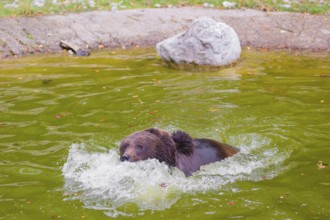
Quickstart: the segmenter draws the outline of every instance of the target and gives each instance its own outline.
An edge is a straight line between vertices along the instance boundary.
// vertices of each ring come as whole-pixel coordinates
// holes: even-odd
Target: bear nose
[[[122,162],[127,161],[129,161],[130,157],[127,155],[123,155],[121,158],[121,160]]]

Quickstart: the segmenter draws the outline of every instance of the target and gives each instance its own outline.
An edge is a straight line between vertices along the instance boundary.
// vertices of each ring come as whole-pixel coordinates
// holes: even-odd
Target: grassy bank
[[[330,14],[330,0],[230,0],[226,1],[222,0],[2,0],[0,3],[0,17],[30,15],[57,14],[72,12],[78,12],[94,10],[119,10],[135,8],[146,8],[169,7],[197,6],[200,7],[224,9],[236,9],[249,8],[267,11],[285,11],[306,13],[315,14]]]

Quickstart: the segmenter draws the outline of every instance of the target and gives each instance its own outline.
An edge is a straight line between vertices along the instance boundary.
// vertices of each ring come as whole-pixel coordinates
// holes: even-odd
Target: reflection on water
[[[215,72],[193,72],[173,70],[162,66],[155,57],[155,52],[151,50],[124,51],[95,53],[90,57],[37,57],[0,61],[0,219],[106,219],[110,217],[125,218],[129,216],[146,219],[197,219],[214,218],[219,219],[236,218],[271,219],[329,219],[330,178],[328,165],[320,166],[316,164],[329,164],[330,122],[330,81],[328,77],[330,69],[329,57],[309,57],[288,55],[283,53],[244,51],[241,64]],[[132,163],[123,163],[118,161],[118,142],[132,132],[154,126],[170,131],[178,129],[185,130],[194,137],[204,137],[219,140],[241,149],[240,153],[223,161],[207,165],[188,179],[178,170],[171,169],[155,160]]]

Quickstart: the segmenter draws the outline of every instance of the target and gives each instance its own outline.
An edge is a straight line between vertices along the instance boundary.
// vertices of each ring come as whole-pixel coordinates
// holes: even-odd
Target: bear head
[[[177,153],[176,144],[169,133],[160,129],[156,128],[151,128],[146,130],[136,132],[128,136],[121,141],[120,146],[120,157],[121,161],[128,161],[133,162],[142,160],[153,159],[153,158],[157,159],[161,162],[164,162],[170,166],[176,166],[176,155]]]

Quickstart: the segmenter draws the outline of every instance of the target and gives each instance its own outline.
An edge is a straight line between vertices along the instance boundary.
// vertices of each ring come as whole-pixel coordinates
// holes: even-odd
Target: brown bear
[[[199,170],[201,166],[207,164],[221,160],[237,153],[238,149],[211,139],[199,138],[194,139],[190,137],[190,135],[183,131],[178,130],[171,134],[163,130],[156,128],[152,128],[145,130],[136,132],[123,139],[120,144],[120,157],[121,161],[128,161],[132,162],[154,158],[159,160],[161,162],[165,162],[168,166],[176,167],[183,171],[186,176],[190,176],[194,172]]]

